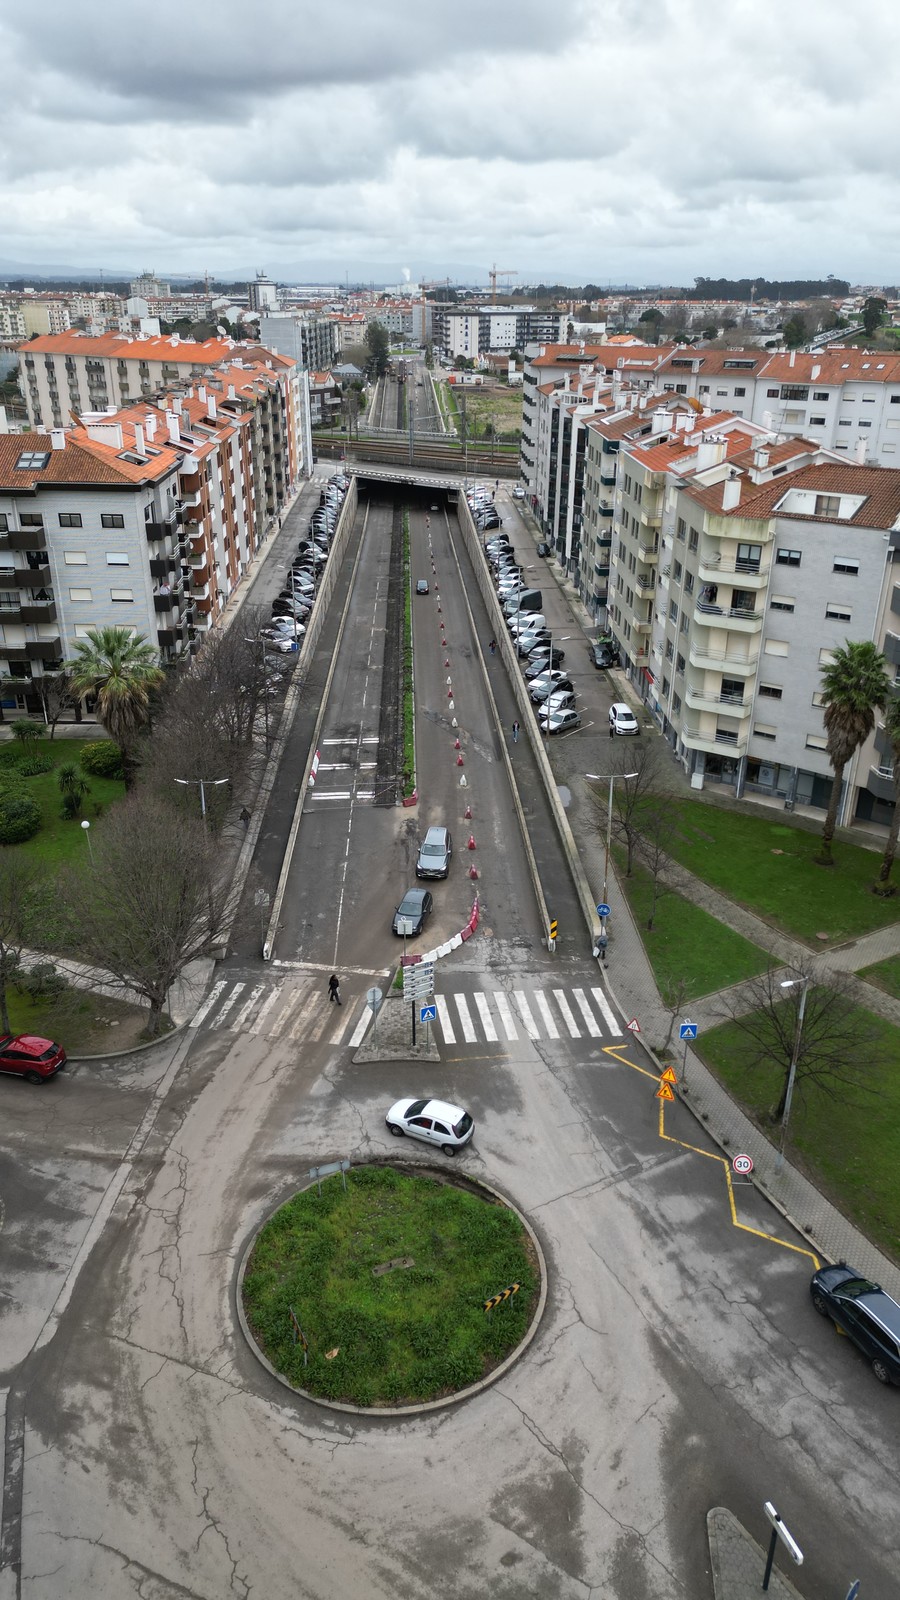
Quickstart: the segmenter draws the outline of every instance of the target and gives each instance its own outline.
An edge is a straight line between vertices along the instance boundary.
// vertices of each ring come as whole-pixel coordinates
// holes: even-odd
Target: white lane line
[[[569,1033],[572,1038],[577,1038],[581,1036],[576,1020],[568,1004],[564,991],[559,989],[554,989],[553,994]]]
[[[259,1010],[254,1020],[251,1032],[258,1035],[263,1032],[262,1024],[269,1011],[282,994],[285,985],[281,983],[271,989]]]
[[[591,992],[611,1034],[615,1037],[622,1038],[622,1032],[601,988],[593,987]]]
[[[493,998],[508,1040],[513,1041],[518,1039],[518,1034],[512,1012],[506,995],[501,992],[493,991]]]
[[[355,1028],[349,1040],[349,1046],[356,1049],[362,1042],[369,1027],[373,1014],[368,1005],[364,1003],[362,1011]]]
[[[345,801],[351,799],[351,791],[323,791],[317,787],[308,791],[307,798],[315,800],[340,800]]]
[[[545,996],[541,991],[535,991],[533,999],[544,1023],[548,1037],[552,1039],[559,1039],[559,1032]]]
[[[203,1003],[189,1024],[190,1028],[198,1028],[203,1022],[210,1010],[225,988],[227,980],[219,980],[213,987]]]
[[[477,1042],[477,1036],[465,996],[457,993],[453,997],[459,1016],[465,1042],[472,1043]]]
[[[285,985],[284,991],[283,1002],[279,1008],[270,1028],[269,1037],[276,1038],[285,1033],[293,1013],[293,1008],[297,999],[298,991],[296,987]]]
[[[572,994],[578,1008],[581,1013],[590,1036],[598,1038],[601,1034],[601,1030],[594,1017],[587,998],[581,989],[573,989]]]
[[[535,1022],[524,992],[518,990],[513,992],[513,995],[528,1036],[532,1040],[540,1039],[540,1032]]]
[[[244,1027],[264,988],[264,984],[258,984],[252,990],[249,996],[231,1024],[232,1028],[238,1031]]]
[[[247,985],[242,981],[234,984],[231,992],[224,1002],[217,1015],[210,1026],[216,1028],[222,1027],[230,1011]]]
[[[341,1044],[348,1029],[353,1015],[352,1001],[348,1004],[335,1007],[338,1019],[337,1024],[329,1037],[329,1042],[334,1045]]]
[[[486,1038],[490,1042],[498,1042],[498,1036],[486,997],[482,992],[475,992],[474,1000],[483,1026]]]
[[[300,1004],[299,1009],[295,1011],[292,1025],[288,1031],[288,1036],[292,1042],[302,1038],[309,1037],[314,1027],[314,1019],[317,1013],[317,1008],[324,1000],[327,1005],[327,999],[318,992],[310,990],[305,993]]]
[[[442,995],[435,995],[435,1003],[445,1044],[455,1044],[456,1036],[451,1021],[446,1001]]]

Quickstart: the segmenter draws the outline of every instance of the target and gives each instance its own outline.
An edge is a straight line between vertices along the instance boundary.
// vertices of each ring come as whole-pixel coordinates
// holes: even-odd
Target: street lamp
[[[639,774],[635,772],[628,773],[614,773],[609,775],[585,774],[586,779],[590,781],[607,781],[607,776],[609,784],[607,825],[605,847],[604,880],[601,904],[608,904],[608,877],[611,842],[613,795],[613,786],[617,778],[628,780],[637,778]],[[604,934],[606,919],[604,916],[601,920],[601,927]]]
[[[808,988],[811,980],[809,975],[781,981],[780,986],[784,991],[800,985],[801,990],[796,1029],[789,1071],[784,1110],[782,1118],[780,1143],[776,1164],[777,1170],[782,1167],[784,1159],[784,1150],[799,1057]]]
[[[206,822],[207,814],[206,797],[205,793],[206,787],[216,787],[226,784],[230,781],[227,777],[219,780],[206,780],[202,779],[190,780],[175,778],[176,783],[183,786],[188,786],[195,783],[199,785],[201,805],[201,819]]]
[[[89,819],[83,819],[81,825],[82,829],[84,830],[85,836],[88,846],[90,859],[92,867],[95,865],[94,861],[91,841],[90,836],[90,829],[91,825]]]

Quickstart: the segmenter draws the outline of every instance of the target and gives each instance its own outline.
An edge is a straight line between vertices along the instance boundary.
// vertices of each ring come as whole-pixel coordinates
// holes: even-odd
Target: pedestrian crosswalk
[[[433,1028],[438,1045],[504,1045],[526,1040],[622,1039],[622,1031],[602,988],[587,984],[573,987],[449,990],[434,995],[437,1017]],[[329,1003],[325,978],[318,972],[295,972],[279,981],[217,980],[189,1025],[267,1038],[360,1047],[371,1025],[372,1014],[362,995],[351,996],[344,981],[345,1005],[338,1007]]]

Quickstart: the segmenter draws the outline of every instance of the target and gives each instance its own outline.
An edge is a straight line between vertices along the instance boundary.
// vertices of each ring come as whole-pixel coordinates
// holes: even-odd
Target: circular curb
[[[67,1054],[67,1060],[78,1063],[107,1060],[114,1057],[119,1059],[139,1054],[156,1047],[173,1039],[191,1025],[188,1020],[174,1026],[159,1038],[146,1041],[142,1044],[118,1051],[114,1050],[107,1051],[96,1054],[84,1055]]]
[[[503,1205],[517,1217],[528,1235],[536,1252],[541,1276],[538,1304],[528,1329],[519,1344],[491,1373],[477,1382],[442,1399],[395,1407],[367,1407],[325,1399],[290,1383],[271,1363],[255,1341],[244,1313],[242,1291],[245,1270],[261,1229],[292,1197],[314,1186],[315,1178],[293,1189],[286,1199],[279,1200],[263,1217],[241,1255],[234,1287],[238,1320],[251,1353],[273,1378],[292,1395],[329,1410],[382,1420],[426,1414],[474,1397],[495,1383],[517,1362],[527,1349],[538,1331],[547,1301],[547,1273],[545,1257],[539,1240],[529,1221],[514,1203],[498,1189],[481,1179],[465,1174],[466,1180]],[[367,1162],[361,1164],[387,1166],[428,1176],[434,1174],[447,1181],[447,1169],[418,1165],[408,1168],[388,1160],[378,1163]]]

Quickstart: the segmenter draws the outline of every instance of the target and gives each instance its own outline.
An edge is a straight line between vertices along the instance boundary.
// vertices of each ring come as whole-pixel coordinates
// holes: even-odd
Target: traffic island
[[[546,1271],[539,1242],[523,1216],[494,1189],[455,1171],[389,1163],[355,1167],[312,1182],[271,1215],[246,1250],[237,1282],[239,1320],[255,1354],[279,1381],[308,1399],[347,1410],[395,1416],[442,1406],[472,1395],[506,1371],[534,1337],[546,1299]]]
[[[411,1001],[398,994],[390,994],[381,1003],[374,1021],[352,1059],[355,1065],[387,1061],[406,1061],[439,1062],[440,1056],[434,1036],[434,1026],[421,1021],[422,1002],[418,1000]],[[415,1008],[415,1025],[416,1043],[412,1043],[413,1023],[413,1008]]]

